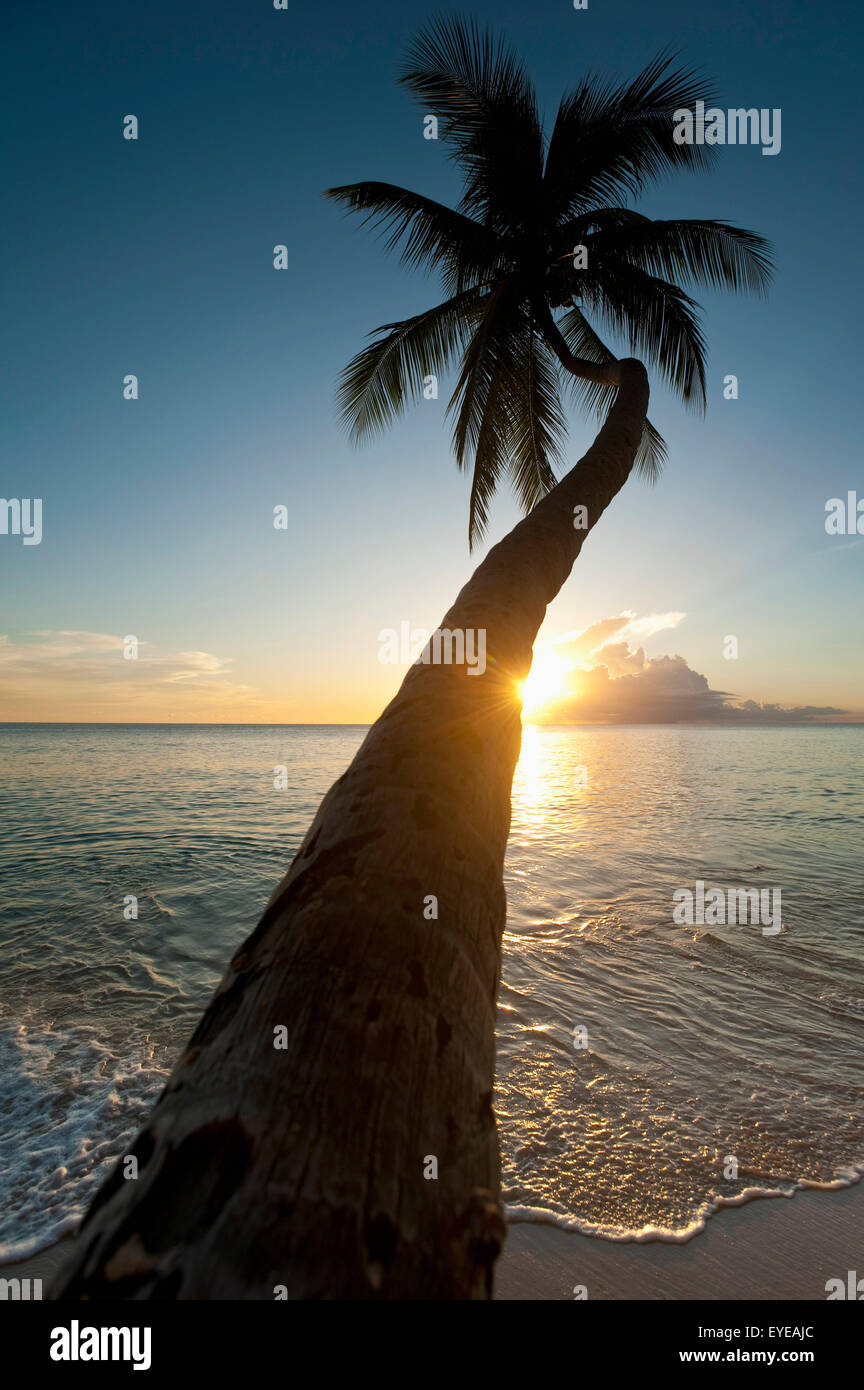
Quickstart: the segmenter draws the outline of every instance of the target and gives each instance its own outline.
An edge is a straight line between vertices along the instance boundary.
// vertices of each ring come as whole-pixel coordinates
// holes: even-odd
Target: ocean
[[[864,729],[857,727],[700,728],[669,726],[528,728],[514,784],[513,823],[505,873],[509,909],[499,1007],[496,1098],[505,1196],[511,1219],[549,1222],[614,1240],[688,1240],[723,1205],[813,1186],[847,1185],[864,1173],[860,1067],[864,1037]],[[327,789],[348,765],[366,730],[355,726],[190,726],[0,725],[0,1262],[35,1253],[75,1227],[94,1192],[154,1101],[234,950],[253,927]],[[712,889],[781,890],[781,923],[674,920],[675,903]],[[283,789],[273,787],[276,767],[288,769]]]

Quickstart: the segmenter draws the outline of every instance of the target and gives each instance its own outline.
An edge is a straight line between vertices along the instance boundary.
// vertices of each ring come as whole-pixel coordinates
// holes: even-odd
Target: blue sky
[[[335,378],[371,330],[434,302],[438,284],[386,257],[377,238],[320,196],[324,187],[369,178],[403,184],[453,204],[460,189],[440,143],[423,140],[422,115],[393,79],[405,42],[436,11],[414,3],[273,7],[239,3],[15,6],[3,59],[6,201],[3,496],[43,498],[43,543],[0,540],[0,718],[211,718],[366,721],[391,697],[399,672],[378,662],[378,631],[403,621],[433,629],[476,561],[467,551],[468,480],[455,469],[444,414],[448,393],[412,408],[393,432],[358,451],[348,444],[334,416]],[[542,633],[548,641],[620,614],[687,614],[641,640],[648,661],[675,652],[713,688],[758,701],[864,710],[860,624],[864,538],[826,536],[825,501],[864,485],[858,436],[861,284],[858,76],[862,21],[851,4],[590,0],[587,12],[562,3],[478,4],[463,10],[506,34],[525,57],[550,121],[561,94],[591,68],[627,78],[667,44],[714,79],[720,105],[782,108],[782,153],[764,158],[757,147],[725,147],[711,174],[656,185],[638,205],[651,216],[725,217],[775,242],[777,281],[768,301],[700,294],[710,350],[708,418],[689,415],[653,380],[651,416],[669,442],[669,464],[656,488],[632,479],[589,540]],[[506,493],[492,508],[490,542],[518,518]],[[574,463],[592,438],[593,423],[574,417],[568,458]],[[144,662],[123,663],[114,638],[137,634]],[[122,400],[125,374],[139,376],[140,400]],[[272,246],[289,246],[289,270],[273,270]],[[723,401],[724,374],[739,376],[739,400]],[[121,138],[126,113],[139,116],[139,140]],[[289,529],[273,530],[272,508],[288,505]],[[738,660],[722,657],[725,635],[739,637]]]

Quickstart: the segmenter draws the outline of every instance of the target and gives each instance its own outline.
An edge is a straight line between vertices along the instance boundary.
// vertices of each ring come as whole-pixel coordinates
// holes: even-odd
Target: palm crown
[[[446,298],[430,310],[380,328],[343,372],[339,389],[340,414],[356,441],[386,427],[423,389],[425,379],[458,363],[458,380],[450,402],[455,456],[461,468],[473,467],[469,527],[471,544],[485,533],[489,501],[503,475],[509,476],[526,511],[553,485],[567,430],[561,395],[562,368],[579,404],[602,415],[615,392],[614,377],[599,366],[616,358],[592,324],[624,340],[693,409],[705,407],[705,344],[696,303],[681,286],[701,285],[764,294],[772,272],[769,245],[762,237],[719,220],[652,220],[624,205],[650,181],[674,170],[705,167],[715,147],[674,143],[672,112],[712,97],[694,73],[672,67],[671,55],[661,54],[630,82],[617,87],[590,76],[562,100],[550,137],[544,136],[534,90],[520,62],[504,44],[462,19],[438,19],[411,43],[399,79],[439,123],[439,135],[464,175],[464,192],[457,210],[387,182],[364,182],[330,189],[326,193],[386,232],[388,249],[400,247],[404,263],[438,269]],[[646,421],[635,464],[651,480],[658,474],[667,450],[659,433]]]

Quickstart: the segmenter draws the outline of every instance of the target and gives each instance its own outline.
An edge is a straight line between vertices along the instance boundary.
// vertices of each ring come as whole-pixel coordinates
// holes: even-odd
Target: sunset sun
[[[564,662],[551,652],[540,651],[536,653],[528,676],[521,685],[520,690],[523,702],[523,714],[529,716],[565,693],[566,689],[565,679],[567,668]]]

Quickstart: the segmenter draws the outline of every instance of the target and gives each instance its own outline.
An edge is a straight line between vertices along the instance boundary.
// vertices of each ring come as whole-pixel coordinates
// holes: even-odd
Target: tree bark
[[[95,1299],[273,1299],[280,1285],[289,1299],[455,1299],[488,1297],[505,1229],[499,1197],[499,1157],[493,1106],[495,1006],[506,908],[502,872],[510,821],[510,789],[521,741],[519,691],[546,608],[566,579],[588,531],[574,529],[573,508],[585,505],[591,529],[629,475],[649,401],[643,364],[628,358],[619,364],[621,386],[603,428],[584,458],[482,562],[444,619],[441,628],[486,631],[486,671],[479,676],[458,665],[413,665],[344,774],[327,794],[291,866],[252,934],[240,948],[132,1149],[140,1176],[124,1181],[122,1159],[91,1203],[68,1266],[50,1296]],[[274,1048],[274,1031],[287,1028],[287,1049]],[[423,915],[428,896],[437,898],[437,919]]]
[[[621,382],[620,370],[622,362],[613,358],[603,362],[597,362],[573,354],[556,323],[548,305],[541,301],[536,306],[537,320],[549,344],[567,371],[574,375],[599,384],[620,386]]]

